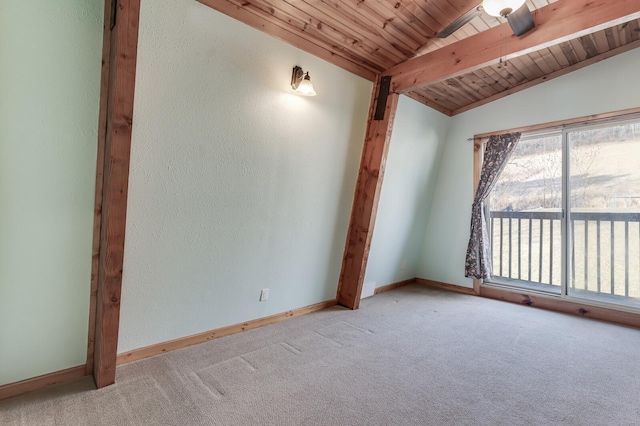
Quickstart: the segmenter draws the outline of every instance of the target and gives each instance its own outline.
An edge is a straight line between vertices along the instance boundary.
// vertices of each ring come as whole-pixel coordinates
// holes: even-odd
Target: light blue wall
[[[0,385],[83,364],[86,360],[87,346],[93,214],[102,42],[103,0],[0,0]]]
[[[454,117],[445,143],[428,220],[418,275],[423,278],[470,287],[473,281],[464,277],[464,260],[469,235],[470,213],[473,195],[473,145],[467,139],[478,134],[607,112],[640,107],[640,48],[626,53],[569,74]]]
[[[416,277],[432,195],[435,185],[438,161],[451,118],[405,96],[401,96],[399,103],[390,144],[374,233],[365,276],[365,285],[374,281],[376,287]]]
[[[366,121],[371,83],[246,26],[192,0],[142,0],[142,10],[119,352],[335,298]],[[26,1],[0,0],[0,239],[0,385],[85,363],[86,355],[103,0]],[[462,273],[472,194],[472,146],[466,139],[478,133],[639,106],[640,51],[636,50],[450,119],[407,98],[401,98],[365,281],[375,281],[379,286],[414,276],[470,286]],[[305,99],[291,94],[288,86],[291,67],[297,64],[309,70],[319,96]],[[271,301],[258,303],[260,288],[271,288]]]
[[[325,301],[335,298],[366,123],[372,83],[293,47],[192,0],[142,0],[120,329],[119,352],[125,351]],[[293,94],[289,83],[294,64],[309,72],[318,96],[307,98]],[[270,288],[270,301],[259,302],[260,290]]]

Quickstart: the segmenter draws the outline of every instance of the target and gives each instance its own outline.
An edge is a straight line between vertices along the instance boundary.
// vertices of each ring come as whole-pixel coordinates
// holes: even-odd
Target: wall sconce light
[[[316,96],[316,93],[311,82],[310,77],[308,72],[304,73],[301,67],[295,66],[292,73],[291,84],[296,93],[306,96]]]

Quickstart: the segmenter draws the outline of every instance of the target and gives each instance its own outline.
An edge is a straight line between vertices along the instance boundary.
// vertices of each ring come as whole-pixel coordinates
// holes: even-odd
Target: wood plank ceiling
[[[524,89],[610,57],[640,46],[639,20],[634,20],[629,22],[515,58],[417,89],[407,95],[448,115],[455,115]]]
[[[479,0],[198,0],[198,1],[370,80],[380,73],[408,60],[434,51],[505,23],[502,18],[495,18],[483,13],[446,39],[438,39],[435,35],[462,14],[478,5]],[[454,115],[601,60],[640,46],[640,21],[635,19],[627,22],[514,58],[405,92],[409,96],[448,115]],[[528,0],[526,5],[536,14],[535,10],[554,3],[559,0]],[[513,34],[507,32],[504,36],[505,44]]]

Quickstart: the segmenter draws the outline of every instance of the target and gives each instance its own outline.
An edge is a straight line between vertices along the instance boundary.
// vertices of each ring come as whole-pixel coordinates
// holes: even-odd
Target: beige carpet
[[[414,285],[365,299],[360,310],[354,312],[336,308],[227,337],[119,367],[116,385],[96,391],[87,379],[51,390],[0,402],[0,425],[13,425],[403,425],[640,425],[640,330]]]

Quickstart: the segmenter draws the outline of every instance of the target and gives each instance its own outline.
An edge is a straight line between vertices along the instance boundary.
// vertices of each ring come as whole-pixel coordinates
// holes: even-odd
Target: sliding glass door
[[[555,293],[561,293],[562,275],[562,178],[563,162],[561,132],[522,138],[491,193],[489,201],[486,206],[490,210],[484,215],[489,219],[492,239],[493,279],[502,283]]]
[[[605,125],[553,130],[523,136],[493,190],[486,206],[486,217],[489,222],[493,260],[493,283],[554,294],[564,297],[589,299],[601,302],[640,307],[640,120]]]
[[[568,289],[569,295],[622,304],[640,306],[640,122],[598,127],[566,132],[568,150],[570,196],[566,199],[570,229]]]

